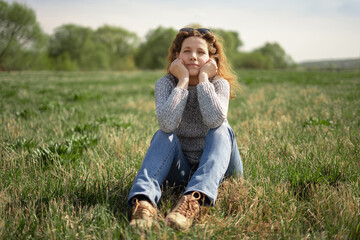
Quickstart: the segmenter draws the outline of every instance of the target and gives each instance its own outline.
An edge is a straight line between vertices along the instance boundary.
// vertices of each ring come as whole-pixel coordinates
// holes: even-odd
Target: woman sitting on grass
[[[134,209],[130,226],[143,229],[151,227],[157,215],[157,204],[161,196],[161,187],[166,184],[186,187],[182,197],[176,206],[165,218],[165,223],[176,229],[187,229],[192,225],[194,218],[199,215],[200,205],[214,205],[217,197],[218,188],[224,177],[242,175],[243,171],[242,163],[233,131],[227,121],[227,114],[231,88],[237,83],[235,75],[231,71],[221,45],[209,29],[201,28],[183,28],[179,32],[169,48],[167,75],[157,80],[155,87],[155,94],[156,112],[160,128],[153,137],[152,141],[131,189],[128,202]]]

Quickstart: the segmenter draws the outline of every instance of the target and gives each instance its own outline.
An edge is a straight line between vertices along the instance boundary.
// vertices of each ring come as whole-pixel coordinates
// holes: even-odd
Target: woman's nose
[[[190,57],[191,60],[196,60],[196,54],[197,53],[193,52]]]

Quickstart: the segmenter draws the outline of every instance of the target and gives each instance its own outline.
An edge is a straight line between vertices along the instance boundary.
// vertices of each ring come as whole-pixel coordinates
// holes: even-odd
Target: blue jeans
[[[206,136],[204,149],[198,166],[193,167],[188,162],[181,149],[181,145],[177,136],[173,133],[166,133],[160,130],[155,133],[141,167],[135,179],[129,194],[128,203],[131,207],[131,200],[134,196],[139,195],[145,196],[156,206],[161,196],[161,185],[167,181],[171,184],[181,185],[186,186],[184,194],[196,191],[200,192],[206,195],[207,199],[211,205],[215,204],[217,196],[218,188],[224,177],[243,175],[243,168],[234,133],[228,123],[223,123],[220,127],[209,130]]]

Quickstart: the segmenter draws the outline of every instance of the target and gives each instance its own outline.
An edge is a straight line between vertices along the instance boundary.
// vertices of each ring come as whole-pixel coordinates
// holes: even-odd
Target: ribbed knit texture
[[[155,85],[155,95],[156,111],[159,125],[161,130],[168,133],[173,132],[176,134],[180,141],[183,152],[190,164],[194,165],[199,163],[201,155],[203,151],[205,142],[205,136],[210,128],[216,128],[226,121],[229,101],[230,89],[228,81],[220,78],[215,79],[193,86],[189,86],[187,90],[177,87],[178,80],[173,75],[169,74],[159,79],[158,79]]]

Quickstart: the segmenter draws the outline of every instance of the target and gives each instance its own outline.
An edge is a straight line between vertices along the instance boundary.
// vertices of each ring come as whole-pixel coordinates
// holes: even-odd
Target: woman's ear
[[[180,57],[179,56],[179,52],[176,52],[176,58]]]

